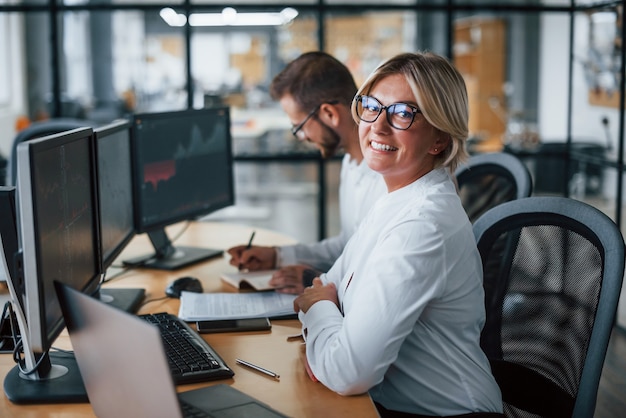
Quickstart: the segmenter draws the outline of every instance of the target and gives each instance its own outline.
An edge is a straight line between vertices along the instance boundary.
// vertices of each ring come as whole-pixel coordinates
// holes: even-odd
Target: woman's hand
[[[246,269],[251,271],[260,270],[267,270],[274,269],[276,264],[276,251],[273,247],[253,246],[249,248],[245,245],[240,245],[228,249],[227,252],[231,257],[230,264],[237,267],[241,270]]]
[[[313,281],[312,286],[304,289],[303,293],[294,300],[294,309],[296,313],[301,310],[305,313],[309,310],[312,305],[321,300],[328,300],[334,303],[338,308],[339,306],[336,286],[332,283],[324,285],[319,277],[316,277]]]

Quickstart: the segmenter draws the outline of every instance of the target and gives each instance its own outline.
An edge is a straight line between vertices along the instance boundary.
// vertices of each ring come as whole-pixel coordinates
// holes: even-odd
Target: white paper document
[[[185,321],[193,321],[223,319],[233,319],[267,317],[278,317],[290,315],[295,315],[293,304],[296,295],[273,292],[233,293],[197,293],[182,291],[181,296],[181,302],[178,316]]]

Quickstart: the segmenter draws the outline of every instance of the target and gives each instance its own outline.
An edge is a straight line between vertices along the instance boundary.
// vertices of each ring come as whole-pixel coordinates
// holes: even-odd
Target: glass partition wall
[[[101,123],[136,112],[163,111],[225,104],[231,106],[235,154],[248,156],[236,165],[239,187],[250,194],[242,199],[254,202],[263,191],[254,182],[266,177],[255,170],[290,170],[302,178],[304,195],[322,195],[311,201],[320,226],[309,239],[335,234],[339,228],[325,213],[336,211],[336,174],[338,161],[323,162],[306,154],[315,152],[289,137],[290,123],[269,95],[269,83],[285,64],[305,51],[326,50],[348,65],[359,85],[381,61],[403,51],[431,50],[451,58],[466,78],[470,103],[471,152],[510,151],[524,160],[532,171],[536,194],[559,194],[586,201],[606,212],[625,230],[622,219],[624,134],[624,1],[570,0],[391,0],[383,3],[373,0],[308,0],[284,1],[238,0],[222,3],[209,0],[0,0],[0,112],[0,153],[6,155],[16,131],[32,121],[53,117],[78,117]],[[287,153],[302,159],[304,165],[287,167],[274,156]],[[253,169],[257,153],[268,159],[266,167]],[[291,193],[288,185],[280,184],[281,193]]]

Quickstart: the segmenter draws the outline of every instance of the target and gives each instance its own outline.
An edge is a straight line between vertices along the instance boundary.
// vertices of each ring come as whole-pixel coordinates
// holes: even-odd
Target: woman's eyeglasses
[[[406,130],[411,126],[417,113],[421,113],[420,109],[412,105],[404,103],[396,103],[385,106],[380,103],[376,98],[369,96],[359,95],[355,97],[356,105],[356,111],[357,115],[362,121],[370,123],[375,122],[383,111],[386,111],[387,122],[394,128],[400,130]]]

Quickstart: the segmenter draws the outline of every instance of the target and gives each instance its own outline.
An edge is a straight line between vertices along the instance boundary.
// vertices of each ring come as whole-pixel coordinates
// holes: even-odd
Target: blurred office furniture
[[[5,157],[5,156],[0,154],[0,179],[1,183],[0,185],[7,185],[7,182],[6,184],[8,173],[7,175],[8,161]]]
[[[502,136],[505,132],[506,123],[491,107],[488,98],[501,103],[504,102],[504,91],[506,60],[506,25],[504,19],[483,17],[468,17],[454,22],[454,37],[453,54],[454,62],[466,81],[469,104],[471,115],[469,122],[470,136],[480,138],[479,145],[480,150],[484,152],[500,151],[502,147]]]
[[[471,222],[475,222],[481,215],[491,208],[505,202],[530,196],[533,189],[531,176],[529,170],[518,158],[510,154],[497,152],[495,153],[477,154],[470,157],[467,163],[456,169],[455,174],[462,203]]]
[[[257,193],[263,193],[270,187],[277,188],[281,179],[265,177],[260,173],[271,169],[272,165],[279,164],[286,167],[297,166],[298,177],[304,174],[308,165],[316,173],[315,186],[317,214],[317,225],[316,240],[322,240],[328,236],[327,225],[327,164],[332,161],[340,162],[343,155],[335,156],[329,159],[324,159],[316,148],[309,143],[295,140],[289,129],[280,128],[258,129],[251,128],[244,130],[236,127],[233,131],[233,159],[240,175],[244,172],[243,168],[258,167],[253,170],[246,170],[248,175],[246,179],[247,190],[253,189]],[[311,188],[302,188],[302,192],[307,193]],[[244,193],[245,189],[241,188],[237,192]],[[285,191],[293,189],[293,188],[285,188]]]
[[[590,141],[573,141],[569,144],[565,142],[545,142],[538,144],[537,148],[524,150],[505,147],[505,151],[513,154],[523,161],[529,168],[533,177],[534,190],[536,194],[554,194],[564,196],[569,196],[581,199],[588,195],[593,196],[601,195],[604,177],[604,170],[608,167],[606,154],[608,149],[604,144]]]
[[[45,136],[58,133],[69,130],[87,126],[92,126],[91,122],[85,120],[70,118],[59,118],[35,122],[17,134],[12,145],[11,155],[8,164],[6,185],[15,185],[17,172],[16,161],[16,157],[17,147],[19,143]]]
[[[68,94],[61,92],[58,103],[56,104],[52,94],[47,95],[45,102],[46,111],[48,115],[57,115],[61,118],[84,119],[87,117],[87,111],[86,106],[77,99],[69,96]],[[55,109],[55,106],[59,106],[59,109]]]
[[[474,225],[474,233],[483,264],[486,312],[486,321],[481,337],[481,346],[489,358],[493,373],[502,391],[506,415],[512,417],[592,417],[594,413],[599,382],[610,336],[614,324],[624,272],[624,242],[620,230],[608,216],[591,206],[573,199],[553,196],[535,196],[502,204],[485,213]]]

